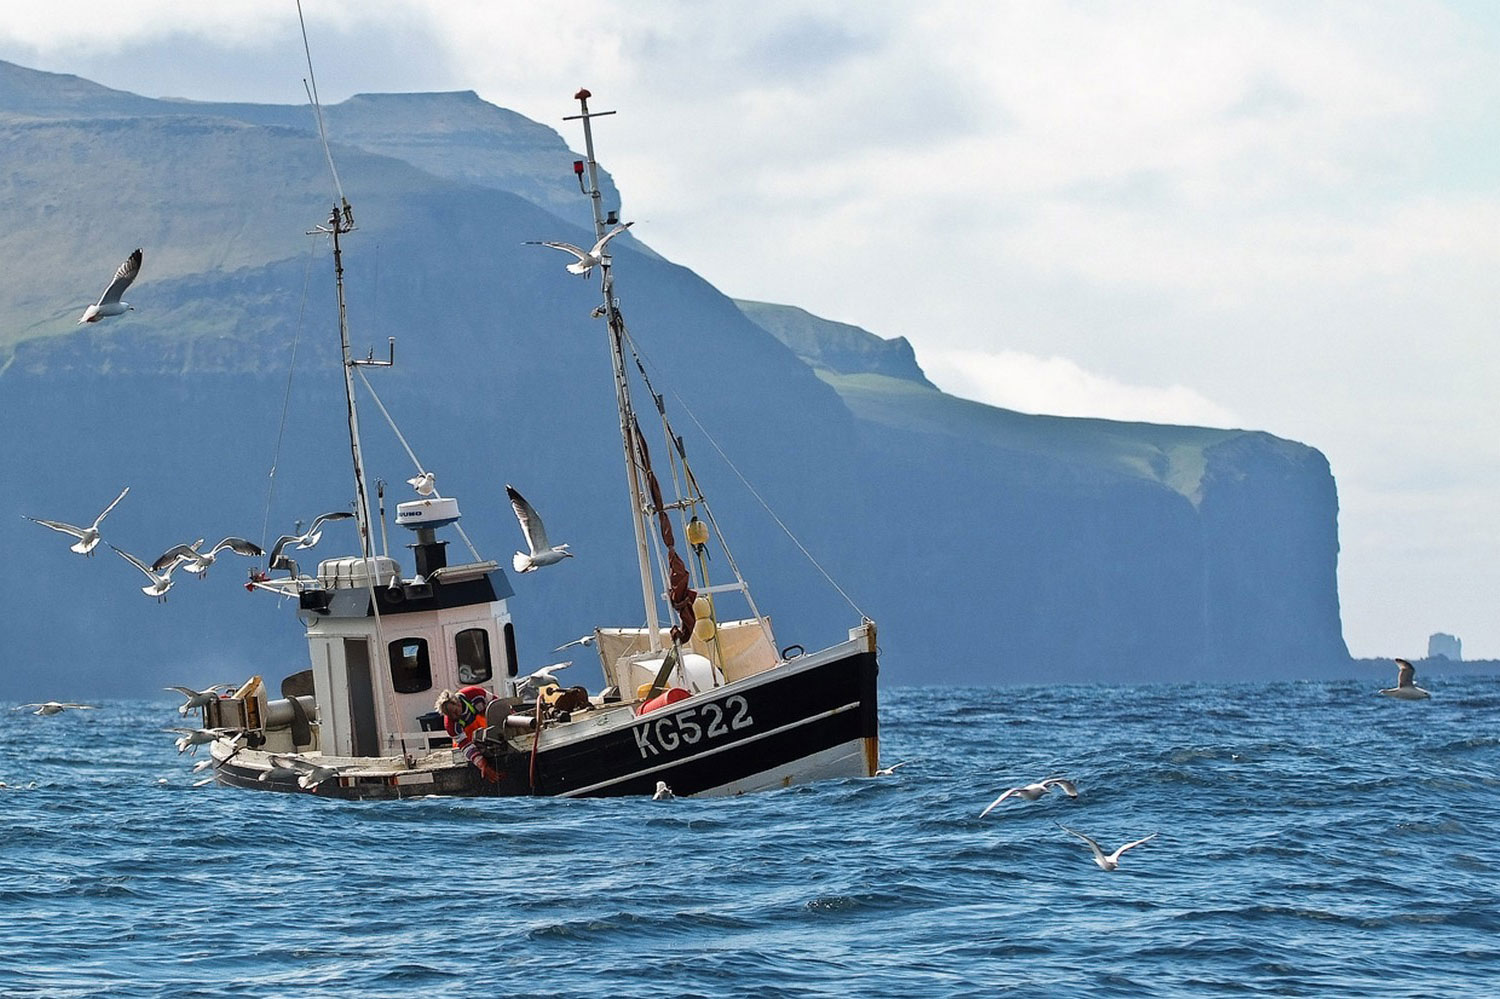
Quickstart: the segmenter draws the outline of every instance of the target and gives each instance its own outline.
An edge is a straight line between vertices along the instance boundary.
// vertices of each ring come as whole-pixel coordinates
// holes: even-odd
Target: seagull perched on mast
[[[78,324],[97,322],[104,318],[120,315],[134,308],[120,298],[139,273],[143,257],[143,250],[138,248],[121,264],[115,273],[112,280],[97,303],[87,308],[78,321]]]
[[[306,549],[315,546],[321,538],[321,529],[323,524],[331,521],[352,518],[354,514],[347,511],[335,511],[322,514],[314,519],[310,528],[303,534],[282,536],[275,543],[270,551],[269,564],[270,569],[291,568],[296,564],[282,555],[283,549],[288,545],[293,545],[298,549]]]
[[[587,251],[567,242],[553,241],[527,241],[527,245],[541,245],[565,251],[575,256],[577,260],[567,266],[568,272],[585,277],[592,271],[593,267],[602,263],[605,247],[609,241],[629,228],[634,222],[625,222],[603,236]]]
[[[549,545],[545,529],[541,519],[527,501],[508,483],[505,489],[515,512],[529,548],[529,554],[517,551],[513,558],[513,569],[519,573],[525,573],[558,562],[567,557],[573,557],[566,544]]]
[[[38,519],[23,515],[27,519],[56,531],[71,535],[79,540],[69,548],[74,552],[90,556],[101,539],[100,526],[102,521],[124,497],[129,491],[128,485],[119,494],[95,519],[89,527],[83,528],[62,522]]]
[[[245,556],[256,557],[266,554],[259,546],[245,539],[231,536],[226,537],[206,552],[199,551],[204,539],[200,539],[191,545],[180,544],[168,549],[152,563],[152,569],[160,571],[175,561],[181,558],[185,571],[197,574],[201,579],[214,562],[218,553],[226,549]]]
[[[156,598],[158,602],[165,602],[166,594],[173,584],[171,576],[176,567],[183,562],[180,556],[162,570],[155,570],[130,553],[110,544],[110,546],[116,553],[136,567],[147,576],[150,582],[141,588],[143,593]]]

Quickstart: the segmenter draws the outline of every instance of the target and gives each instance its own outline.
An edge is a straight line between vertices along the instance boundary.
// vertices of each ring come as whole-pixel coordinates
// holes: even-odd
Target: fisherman
[[[476,767],[487,781],[495,782],[499,781],[499,773],[484,756],[475,742],[476,733],[487,725],[486,710],[495,700],[489,692],[477,685],[462,687],[457,693],[444,689],[436,700],[435,708],[443,717],[444,728],[452,739],[454,748],[462,751],[469,762]]]

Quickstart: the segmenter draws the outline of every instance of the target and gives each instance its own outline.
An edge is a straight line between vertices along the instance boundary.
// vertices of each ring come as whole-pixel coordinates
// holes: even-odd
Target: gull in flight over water
[[[180,544],[168,549],[152,563],[152,570],[161,571],[179,559],[183,562],[183,570],[196,574],[202,579],[220,552],[227,549],[237,554],[256,558],[266,553],[259,546],[243,538],[228,536],[205,552],[199,550],[204,539],[199,539],[191,545]]]
[[[550,545],[541,519],[527,501],[511,486],[507,483],[506,490],[528,545],[529,553],[516,552],[513,558],[513,568],[518,573],[524,573],[559,562],[564,558],[573,556],[567,550],[568,544]]]
[[[95,519],[89,527],[83,528],[66,523],[29,517],[24,518],[53,530],[70,535],[79,540],[69,548],[74,552],[90,556],[101,539],[100,524],[129,491],[128,485],[119,494]]]
[[[347,511],[334,511],[320,515],[313,520],[311,527],[305,533],[297,535],[284,535],[277,540],[270,551],[269,564],[270,569],[287,568],[292,570],[296,564],[283,556],[283,549],[288,545],[293,545],[298,549],[307,549],[316,545],[321,539],[322,525],[330,521],[352,518],[354,514]]]
[[[1062,778],[1047,778],[1042,781],[1006,790],[980,813],[981,818],[1001,803],[1011,797],[1017,797],[1032,801],[1036,800],[1044,795],[1054,786],[1061,788],[1069,798],[1077,798],[1078,794],[1075,783]]]
[[[290,768],[299,786],[306,790],[315,790],[322,782],[338,776],[343,770],[343,766],[332,766],[316,764],[300,756],[292,755],[273,755],[271,758],[274,766]]]
[[[1431,695],[1427,690],[1415,684],[1415,667],[1407,660],[1398,658],[1394,660],[1398,667],[1398,681],[1396,687],[1380,689],[1379,694],[1398,699],[1411,700],[1429,699]]]
[[[78,324],[99,322],[103,318],[121,315],[134,308],[120,298],[139,273],[143,256],[142,249],[138,248],[121,264],[115,273],[111,282],[102,295],[97,303],[87,308],[78,321]]]
[[[603,236],[589,249],[585,250],[566,242],[552,241],[527,241],[527,245],[542,245],[561,250],[571,254],[578,259],[568,265],[566,269],[571,273],[582,276],[587,276],[595,266],[601,264],[605,253],[605,248],[609,241],[629,228],[634,222],[625,222]]]
[[[591,646],[595,641],[597,636],[590,634],[571,641],[557,647],[553,651],[561,651],[574,646]]]
[[[98,706],[89,704],[69,702],[48,701],[22,705],[12,710],[23,710],[29,708],[34,708],[33,714],[44,716],[56,715],[66,710],[79,710],[94,709]]]
[[[1144,838],[1126,843],[1109,854],[1104,853],[1098,843],[1090,837],[1058,823],[1059,828],[1068,833],[1083,840],[1089,847],[1093,854],[1095,863],[1102,869],[1106,871],[1115,871],[1118,867],[1120,858],[1126,851],[1143,844],[1155,838],[1159,833],[1153,833]]]
[[[135,566],[148,577],[149,583],[141,588],[143,593],[154,598],[159,602],[165,602],[167,591],[174,585],[171,576],[176,567],[181,564],[181,556],[162,570],[155,570],[130,553],[110,544],[111,548],[123,558]]]
[[[178,738],[174,742],[179,754],[188,751],[190,755],[196,755],[197,746],[211,743],[229,734],[235,730],[222,728],[199,728],[171,727],[167,731],[180,733]],[[244,737],[242,733],[235,738]]]
[[[216,684],[200,691],[189,687],[177,685],[167,686],[165,690],[178,692],[187,699],[179,708],[179,715],[184,716],[191,710],[203,707],[217,699],[220,691],[226,691],[233,688],[231,684]]]
[[[885,768],[880,768],[876,770],[874,776],[892,776],[896,770],[914,761],[909,760],[902,761]]]

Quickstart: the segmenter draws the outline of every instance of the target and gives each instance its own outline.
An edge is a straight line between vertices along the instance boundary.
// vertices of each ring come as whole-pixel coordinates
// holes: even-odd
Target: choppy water
[[[52,717],[0,710],[0,893],[0,996],[219,997],[502,995],[643,997],[706,996],[1492,996],[1500,994],[1500,677],[1423,677],[1436,696],[1423,704],[1389,701],[1356,681],[1262,685],[883,690],[884,761],[915,760],[890,778],[833,782],[728,800],[430,800],[354,803],[190,786],[196,777],[159,727],[176,721],[170,702],[123,702]],[[1005,787],[1055,773],[1075,778],[1082,796],[1005,803],[981,821],[977,813]],[[1113,845],[1159,830],[1160,838],[1126,854],[1117,873],[1101,872],[1059,821]]]

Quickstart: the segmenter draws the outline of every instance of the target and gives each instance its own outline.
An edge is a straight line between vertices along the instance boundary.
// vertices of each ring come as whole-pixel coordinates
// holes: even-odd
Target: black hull
[[[488,783],[468,763],[444,763],[366,774],[360,768],[306,790],[290,779],[260,779],[266,773],[263,754],[231,754],[217,769],[218,783],[250,789],[305,793],[345,799],[392,799],[428,795],[467,796],[590,796],[651,795],[661,780],[678,796],[737,793],[831,777],[870,776],[878,765],[877,660],[873,651],[820,653],[635,718],[627,724],[609,723],[607,712],[580,712],[572,723],[549,731],[535,751],[503,744],[486,748],[502,778]]]

